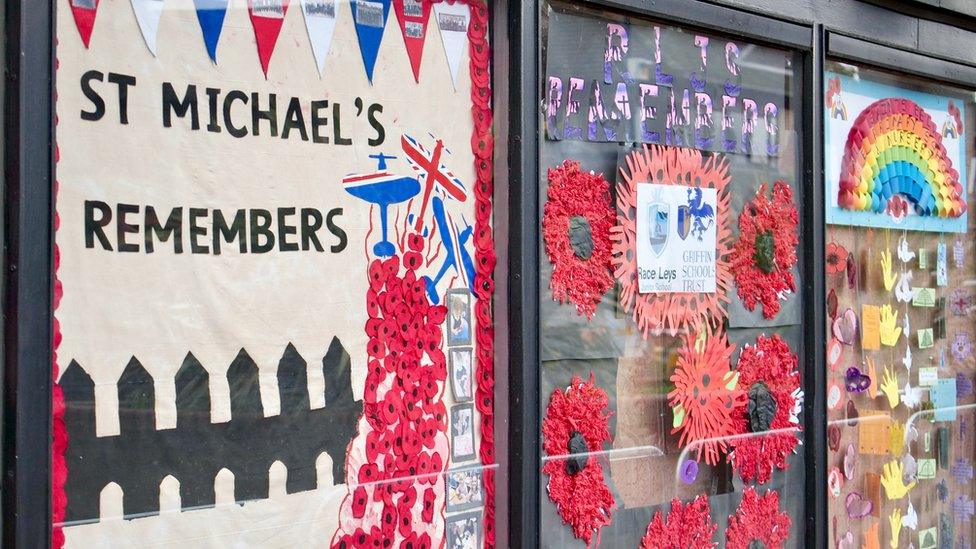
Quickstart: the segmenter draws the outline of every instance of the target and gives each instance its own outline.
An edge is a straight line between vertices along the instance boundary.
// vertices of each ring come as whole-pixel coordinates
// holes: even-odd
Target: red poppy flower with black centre
[[[411,529],[413,517],[410,509],[404,509],[398,506],[398,531],[400,535],[407,538],[411,535],[416,535]]]
[[[425,522],[430,523],[432,522],[434,513],[434,506],[436,498],[435,491],[431,488],[427,488],[424,493],[423,509],[422,512],[421,517]]]
[[[396,254],[382,261],[383,261],[383,266],[386,277],[386,280],[392,280],[396,279],[400,268],[400,258]]]
[[[610,234],[614,221],[609,184],[603,176],[582,170],[578,161],[566,160],[562,165],[548,170],[548,198],[544,208],[542,227],[546,253],[553,268],[550,284],[554,301],[574,304],[579,314],[592,317],[603,296],[613,283],[610,260],[611,247]]]
[[[381,418],[387,425],[392,424],[399,418],[402,402],[401,396],[395,390],[388,390],[385,394],[380,406],[380,412]]]
[[[798,445],[801,426],[799,422],[800,407],[798,401],[802,401],[797,357],[792,352],[787,343],[777,333],[771,337],[759,336],[755,345],[746,345],[740,354],[737,366],[739,377],[739,389],[747,395],[747,399],[736,408],[733,418],[738,432],[754,434],[746,437],[737,437],[731,441],[730,462],[745,482],[750,483],[755,480],[762,484],[769,480],[774,467],[785,471],[788,467],[788,459]]]
[[[404,489],[399,500],[398,504],[405,505],[409,507],[413,507],[417,500],[417,490],[413,486],[409,486]]]
[[[367,353],[369,357],[382,359],[385,355],[386,349],[384,345],[382,344],[378,338],[370,338],[367,344]]]
[[[382,376],[376,376],[373,372],[367,373],[364,389],[364,399],[368,402],[376,402],[377,394],[379,383],[378,379],[382,379]]]
[[[419,383],[425,404],[428,403],[437,396],[439,389],[437,382],[428,369],[424,369],[421,374],[419,379]]]
[[[374,260],[369,265],[368,269],[369,287],[375,291],[379,291],[383,286],[386,281],[386,275],[381,260]]]
[[[422,445],[420,437],[411,424],[403,423],[398,428],[399,433],[400,449],[405,456],[413,456],[419,453]],[[393,451],[397,451],[396,446]]]
[[[847,265],[848,251],[841,245],[831,241],[827,246],[825,258],[827,274],[840,274],[845,272]]]
[[[376,462],[379,455],[386,454],[390,449],[390,445],[389,441],[385,439],[384,435],[385,431],[375,430],[367,432],[365,450],[367,461],[372,462]]]
[[[417,252],[410,251],[404,254],[404,266],[409,270],[415,270],[420,267],[423,263],[423,258],[421,254]]]
[[[676,388],[667,395],[675,416],[673,433],[680,433],[679,445],[684,446],[693,443],[701,443],[696,445],[697,459],[701,460],[703,456],[708,465],[717,465],[721,453],[726,451],[728,438],[738,433],[732,419],[733,409],[747,401],[746,394],[733,388],[734,375],[729,368],[734,346],[730,345],[724,333],[709,334],[705,329],[697,334],[693,332],[686,335],[684,346],[680,349],[676,368],[670,378]]]
[[[366,463],[360,467],[358,475],[358,482],[364,484],[374,482],[379,479],[379,467],[374,463]]]
[[[363,409],[364,416],[371,428],[375,430],[383,427],[380,411],[380,406],[378,403],[368,402],[364,402]]]
[[[423,250],[424,246],[424,240],[422,236],[418,233],[412,233],[408,235],[408,248],[412,251],[419,252]]]
[[[354,518],[362,518],[365,513],[366,506],[368,502],[368,497],[367,492],[364,487],[357,487],[353,493],[352,512]]]
[[[373,289],[368,289],[366,297],[366,303],[367,313],[370,318],[380,318],[381,316],[380,308],[378,300],[378,295]]]
[[[433,449],[435,445],[435,438],[438,432],[436,420],[426,419],[420,423],[420,428],[419,433],[422,445],[428,449]]]
[[[419,479],[420,484],[425,485],[434,485],[438,480],[439,474],[434,474],[442,471],[444,463],[442,458],[438,452],[434,452],[429,455],[425,453],[420,456],[421,467],[423,467],[426,460],[426,465],[427,473]]]
[[[386,540],[383,532],[380,527],[375,526],[370,529],[368,547],[375,549],[381,549],[388,546],[388,540]]]
[[[399,287],[401,294],[405,299],[411,293],[418,281],[416,273],[412,271],[406,271],[399,281]]]
[[[438,366],[437,368],[433,368],[433,375],[438,381],[442,381],[446,380],[446,368],[442,366],[446,363],[446,357],[442,349],[436,349],[436,350],[426,353],[431,363]]]
[[[676,498],[672,500],[671,507],[666,520],[662,518],[662,512],[658,510],[649,524],[640,545],[641,549],[711,549],[717,545],[712,539],[718,527],[711,519],[707,495],[699,495],[692,502],[684,504]]]
[[[779,501],[778,492],[768,490],[761,498],[753,487],[746,487],[740,504],[735,514],[730,516],[726,532],[726,549],[749,549],[756,546],[761,546],[767,549],[780,549],[786,546],[792,521],[787,513],[779,511]]]
[[[604,443],[610,441],[608,420],[612,413],[604,411],[610,403],[606,392],[595,385],[592,372],[589,381],[584,383],[579,376],[574,376],[570,385],[565,391],[557,389],[552,394],[542,424],[542,431],[545,454],[551,457],[543,464],[543,473],[549,476],[548,488],[549,496],[563,520],[572,527],[574,536],[590,544],[595,532],[611,522],[611,516],[615,506],[613,496],[603,478],[603,469],[596,456],[588,453],[602,452]],[[568,458],[554,458],[566,455],[572,455]]]
[[[373,501],[381,503],[385,506],[395,506],[395,501],[394,503],[395,495],[393,485],[389,483],[375,485]]]
[[[447,308],[443,305],[435,305],[437,306],[432,306],[428,309],[427,314],[428,323],[435,325],[442,325],[447,316]]]
[[[436,401],[425,406],[425,413],[432,417],[437,423],[440,431],[446,431],[447,423],[447,418],[446,407],[442,401]]]
[[[793,200],[791,187],[785,181],[776,181],[773,185],[771,198],[766,196],[767,184],[762,184],[753,200],[744,206],[739,218],[739,238],[732,251],[731,262],[739,296],[747,310],[754,310],[757,304],[762,303],[763,315],[767,319],[775,317],[780,309],[780,301],[786,299],[787,294],[797,291],[792,268],[797,264],[796,250],[799,242],[798,231],[798,212]]]
[[[383,323],[383,320],[376,318],[370,318],[366,320],[365,328],[365,332],[368,338],[378,337],[380,328]]]

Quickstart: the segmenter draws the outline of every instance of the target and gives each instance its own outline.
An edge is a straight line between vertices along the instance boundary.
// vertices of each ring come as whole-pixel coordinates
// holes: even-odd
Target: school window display
[[[53,489],[54,547],[107,546],[450,547],[494,546],[495,503],[493,338],[492,127],[487,6],[481,1],[356,0],[57,1],[57,157]]]
[[[892,75],[858,65],[830,62],[826,66],[824,115],[826,245],[824,269],[827,292],[827,428],[830,537],[838,546],[942,548],[971,546],[973,542],[973,426],[976,408],[973,389],[973,288],[976,283],[973,238],[973,126],[976,115],[972,91],[945,86],[926,79]]]
[[[798,134],[800,84],[798,54],[730,37],[554,2],[543,8],[540,161],[540,437],[540,539],[544,547],[795,547],[802,542],[804,524],[803,343],[804,303],[801,278],[801,145]]]

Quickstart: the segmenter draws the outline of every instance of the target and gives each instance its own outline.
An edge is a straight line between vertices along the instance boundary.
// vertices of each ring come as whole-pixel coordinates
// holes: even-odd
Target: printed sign
[[[677,185],[639,184],[637,188],[637,256],[639,293],[678,293],[683,292],[714,293],[716,288],[716,215],[717,193],[715,189]]]

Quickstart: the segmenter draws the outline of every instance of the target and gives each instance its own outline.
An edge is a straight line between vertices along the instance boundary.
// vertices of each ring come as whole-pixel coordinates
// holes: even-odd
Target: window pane
[[[541,349],[541,534],[543,546],[566,546],[599,539],[605,546],[634,547],[646,536],[648,547],[660,546],[664,529],[708,522],[716,527],[696,533],[704,540],[749,539],[761,531],[792,546],[802,540],[804,457],[800,441],[803,304],[799,291],[800,144],[797,129],[799,80],[793,53],[707,32],[552,2],[545,11],[540,209],[541,227],[540,341]]]

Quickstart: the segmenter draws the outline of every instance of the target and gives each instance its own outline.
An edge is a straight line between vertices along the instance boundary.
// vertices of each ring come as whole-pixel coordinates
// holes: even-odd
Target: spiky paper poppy
[[[738,294],[747,310],[752,311],[760,302],[763,307],[763,316],[768,319],[774,317],[780,310],[780,300],[786,300],[786,292],[796,292],[796,282],[792,271],[797,262],[796,250],[799,242],[797,230],[798,222],[798,212],[793,202],[792,189],[785,181],[774,182],[771,197],[766,196],[767,184],[762,184],[753,200],[745,205],[739,217],[739,238],[736,242],[730,257]]]
[[[680,433],[679,446],[693,445],[699,461],[704,454],[705,463],[712,465],[717,464],[721,453],[726,451],[729,437],[739,432],[732,418],[733,410],[747,401],[746,394],[737,389],[737,375],[730,370],[730,361],[734,349],[724,333],[707,334],[707,330],[701,328],[697,337],[690,333],[685,336],[685,345],[680,349],[676,368],[670,378],[676,388],[668,394],[669,403],[674,411],[674,426],[672,433]]]
[[[730,198],[727,187],[730,181],[727,162],[721,154],[712,154],[706,157],[698,150],[659,146],[646,146],[641,150],[628,155],[616,188],[617,225],[611,231],[614,276],[620,284],[620,304],[626,312],[631,312],[645,338],[651,333],[658,334],[666,331],[673,336],[682,331],[705,322],[717,327],[727,316],[728,290],[732,282],[732,274],[727,257],[731,248],[732,234],[729,225]],[[681,185],[717,189],[716,218],[715,292],[706,293],[685,292],[675,293],[639,293],[637,274],[637,240],[636,221],[637,187],[645,183],[668,185]]]
[[[542,424],[543,445],[546,456],[566,456],[547,459],[541,470],[549,477],[548,490],[549,496],[563,520],[572,527],[574,535],[589,545],[596,531],[611,522],[612,513],[615,506],[612,493],[604,480],[603,469],[594,453],[602,451],[604,443],[611,441],[608,420],[612,414],[604,411],[610,402],[606,392],[595,384],[592,372],[589,381],[585,382],[578,376],[574,376],[570,385],[565,391],[557,389],[553,392]]]
[[[779,511],[779,500],[778,493],[774,491],[767,491],[763,496],[759,496],[753,487],[747,487],[744,491],[742,500],[735,514],[729,517],[729,522],[726,531],[727,549],[748,549],[754,546],[760,546],[769,549],[778,549],[785,547],[785,543],[788,538],[791,525],[791,519],[787,513]]]
[[[788,466],[788,458],[795,450],[799,442],[796,430],[800,429],[799,415],[802,402],[797,356],[792,352],[787,343],[777,334],[771,337],[761,336],[757,338],[755,345],[746,345],[740,354],[737,366],[740,389],[748,396],[745,402],[734,410],[733,419],[739,432],[752,434],[733,439],[731,443],[730,462],[745,482],[757,481],[761,484],[769,480],[774,466],[785,471]]]
[[[580,314],[592,317],[603,296],[613,284],[610,261],[610,233],[614,220],[608,183],[602,175],[583,171],[578,161],[566,160],[562,165],[548,170],[548,199],[544,207],[542,229],[546,252],[553,268],[550,284],[554,300],[563,303],[572,302]]]
[[[658,510],[649,524],[640,545],[641,549],[711,549],[718,544],[712,540],[718,526],[712,521],[707,496],[699,495],[691,503],[683,504],[679,499],[673,499],[671,508],[666,520],[662,518],[662,512]]]

